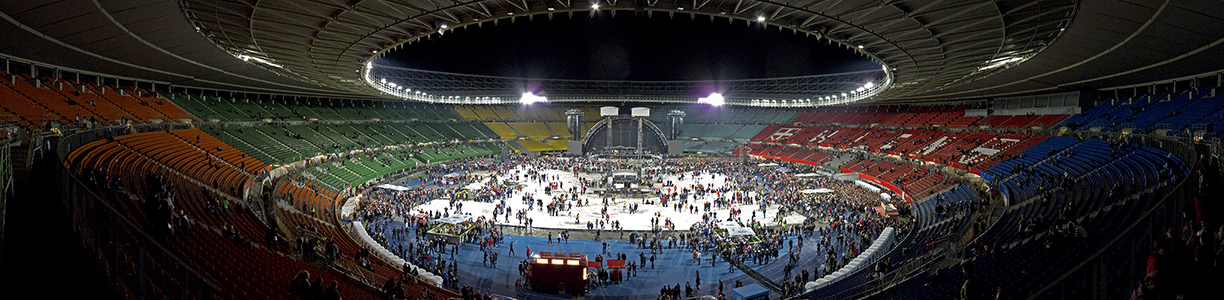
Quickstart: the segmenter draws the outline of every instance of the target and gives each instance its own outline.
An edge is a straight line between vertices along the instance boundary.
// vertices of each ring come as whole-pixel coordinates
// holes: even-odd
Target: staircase
[[[151,116],[140,116],[132,111],[125,108],[114,100],[107,96],[106,91],[108,87],[103,86],[101,87],[94,87],[94,93],[100,97],[103,100],[108,102],[112,105],[118,108],[129,115],[133,117],[140,122],[146,122]],[[112,93],[116,94],[120,92],[112,89]]]
[[[784,294],[782,286],[774,282],[763,275],[731,257],[724,256],[723,258],[750,277],[757,281],[761,285],[774,292],[780,295]]]
[[[211,103],[209,103],[206,96],[201,96],[200,100],[192,99],[192,95],[184,95],[187,99],[187,101],[195,101],[199,103],[201,107],[213,113],[204,117],[214,117],[217,119],[223,119],[223,115],[212,107]],[[204,121],[208,121],[208,119],[202,118],[199,116],[194,116]]]
[[[43,138],[36,138],[32,141],[21,145],[13,146],[9,149],[9,158],[11,161],[11,173],[13,177],[13,183],[14,187],[21,186],[28,184],[31,177],[31,168],[36,158],[36,153],[44,142]]]
[[[521,153],[530,157],[537,157],[540,155],[539,154],[531,150],[530,150],[521,144],[516,140],[512,140],[508,142],[510,145],[516,149]]]
[[[411,138],[412,136],[400,130],[394,126],[386,126],[391,130],[397,132],[405,138],[407,138],[407,140],[399,142],[402,144],[414,144],[415,142],[416,141]],[[417,134],[414,131],[413,134]],[[397,140],[393,138],[392,138],[392,140]]]
[[[225,134],[229,136],[233,139],[245,145],[250,149],[252,149],[256,151],[269,158],[275,159],[275,157],[268,153],[253,145],[252,145],[239,137],[227,131],[222,130],[220,132]]]
[[[7,211],[7,201],[9,198],[9,194],[15,187],[12,181],[16,178],[11,167],[13,166],[13,158],[10,145],[4,144],[0,150],[0,257],[4,257],[3,252],[4,239]],[[24,174],[22,178],[29,178],[28,174]]]
[[[306,156],[292,147],[289,146],[259,129],[255,127],[255,132],[257,132],[264,136],[268,140],[275,142],[285,148],[294,153],[298,154],[298,157],[304,159]]]

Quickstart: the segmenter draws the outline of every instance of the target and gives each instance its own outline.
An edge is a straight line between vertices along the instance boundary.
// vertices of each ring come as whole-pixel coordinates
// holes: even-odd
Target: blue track
[[[494,247],[499,254],[497,268],[483,265],[483,254],[477,244],[467,244],[460,246],[453,259],[449,254],[441,256],[448,262],[457,261],[460,286],[466,284],[481,292],[498,294],[523,299],[569,299],[568,296],[538,293],[525,289],[517,293],[513,287],[518,277],[517,264],[526,258],[525,254],[526,246],[530,246],[532,251],[569,252],[583,253],[591,259],[598,254],[603,254],[606,260],[618,253],[625,253],[630,261],[638,261],[640,252],[650,257],[649,249],[639,249],[628,241],[608,240],[608,253],[602,253],[602,241],[571,239],[568,244],[555,242],[550,246],[546,238],[506,235],[501,244]],[[693,262],[691,252],[684,248],[663,249],[656,257],[655,268],[650,268],[650,261],[640,270],[637,277],[625,277],[622,283],[596,287],[587,294],[588,299],[654,299],[664,284],[674,286],[678,284],[683,288],[687,283],[692,284],[697,295],[718,295],[717,284],[720,279],[724,282],[724,293],[728,298],[735,281],[739,280],[745,285],[758,283],[721,259],[711,266],[708,254],[703,254],[702,264],[698,266]],[[790,276],[796,276],[806,267],[811,273],[810,281],[820,277],[818,269],[824,261],[826,250],[819,245],[820,237],[816,234],[805,238],[798,261]],[[782,281],[784,267],[788,262],[787,253],[791,248],[788,242],[797,241],[796,235],[788,235],[778,259],[759,265],[747,262],[750,267],[777,282]],[[383,221],[384,236],[392,237],[390,229],[404,225],[400,221]],[[413,241],[414,234],[410,229],[407,238],[400,240],[389,240],[392,245]],[[693,283],[697,270],[701,273],[701,286]],[[840,258],[844,246],[833,244]],[[514,241],[515,255],[509,255],[509,244]],[[857,239],[847,238],[852,242],[857,243]]]

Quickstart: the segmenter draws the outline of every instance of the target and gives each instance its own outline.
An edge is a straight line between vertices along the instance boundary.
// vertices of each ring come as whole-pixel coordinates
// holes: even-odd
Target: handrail
[[[169,257],[179,266],[187,270],[192,275],[215,291],[223,290],[197,270],[189,265],[182,259],[176,255],[133,222],[121,213],[109,203],[105,201],[94,201],[94,203],[100,204],[105,208],[124,225],[138,234],[143,241],[153,245],[159,250]],[[67,178],[69,178],[77,185],[76,188],[81,188],[93,199],[101,199],[102,197],[89,188],[78,178],[70,171],[68,166],[61,161],[61,165]]]
[[[1165,204],[1174,198],[1178,193],[1174,192],[1187,187],[1185,184],[1191,180],[1189,174],[1182,174],[1179,178],[1178,183],[1167,193],[1158,201],[1153,204],[1138,218],[1124,229],[1119,232],[1108,242],[1102,246],[1095,252],[1070,269],[1060,275],[1050,283],[1042,287],[1032,294],[1028,299],[1037,299],[1042,295],[1048,292],[1078,271],[1089,264],[1094,262],[1117,243],[1125,237],[1129,236],[1134,229],[1139,225],[1149,221],[1148,218],[1152,216],[1154,212],[1165,207]],[[1169,151],[1181,159],[1188,163],[1188,169],[1193,170],[1200,167],[1200,162],[1193,147],[1177,141],[1171,141],[1180,154]],[[1165,147],[1160,149],[1168,151]]]

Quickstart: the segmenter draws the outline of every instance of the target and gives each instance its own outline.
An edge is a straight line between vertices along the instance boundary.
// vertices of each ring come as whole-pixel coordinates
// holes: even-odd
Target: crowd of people
[[[497,255],[487,250],[500,244],[500,228],[494,220],[508,220],[513,213],[519,225],[531,225],[531,220],[523,215],[527,210],[543,210],[552,215],[564,213],[576,206],[591,205],[591,198],[602,199],[605,213],[591,218],[588,228],[598,234],[610,227],[616,230],[618,222],[607,218],[606,211],[611,204],[629,212],[641,205],[659,205],[683,213],[703,214],[702,221],[684,230],[675,231],[667,218],[660,213],[651,219],[653,230],[647,233],[631,233],[628,238],[643,250],[649,249],[650,266],[663,249],[687,249],[698,263],[728,262],[728,268],[734,270],[736,264],[765,265],[782,256],[790,258],[780,282],[788,294],[798,293],[804,283],[836,271],[869,246],[887,226],[905,231],[909,227],[873,208],[889,200],[854,183],[823,177],[798,177],[793,174],[727,157],[681,158],[647,162],[638,166],[644,182],[653,183],[653,194],[629,201],[613,197],[585,197],[588,188],[596,188],[600,180],[585,180],[580,174],[607,171],[626,167],[615,161],[544,157],[516,157],[502,161],[479,159],[448,165],[453,170],[489,172],[489,176],[468,176],[458,184],[398,191],[368,190],[358,206],[358,217],[373,222],[395,218],[410,220],[422,215],[428,220],[464,213],[462,200],[496,204],[492,216],[478,216],[474,231],[463,242],[481,244],[487,266]],[[384,243],[390,250],[423,269],[441,275],[445,286],[457,288],[455,264],[444,259],[448,254],[453,257],[457,247],[428,239],[422,223],[408,223],[409,227],[394,230],[414,230],[416,239],[405,243]],[[798,249],[802,249],[805,240],[816,244],[826,256],[821,266],[799,265]],[[706,177],[727,176],[727,184],[722,186],[705,185],[677,186],[676,181],[688,177]],[[517,205],[511,199],[524,183],[548,185],[552,197],[524,193]],[[752,238],[731,237],[719,224],[754,228]],[[439,211],[416,211],[415,206],[435,199],[449,199],[448,205]],[[554,175],[546,174],[542,170],[558,170],[575,174],[579,182],[565,185]],[[625,275],[632,276],[637,269],[648,266],[645,250],[638,261],[627,260]],[[805,218],[802,224],[786,224],[782,218],[793,213]],[[778,210],[776,219],[765,219],[764,209]],[[819,188],[832,189],[833,193],[813,194],[805,191]],[[679,290],[677,284],[659,297],[672,299],[672,291]],[[760,208],[748,214],[740,213],[745,205]],[[596,271],[593,284],[603,283],[601,275]],[[717,215],[715,209],[728,209],[730,213]],[[695,292],[701,295],[701,283],[697,281]],[[473,190],[467,183],[483,183]],[[625,253],[615,253],[615,257],[625,257]],[[698,203],[699,198],[712,200]]]
[[[1213,284],[1224,280],[1224,218],[1224,208],[1211,193],[1222,188],[1219,162],[1215,158],[1204,156],[1200,161],[1200,165],[1191,175],[1186,184],[1192,185],[1193,197],[1181,210],[1181,218],[1176,218],[1176,223],[1165,226],[1163,232],[1153,232],[1151,253],[1147,260],[1145,275],[1131,295],[1131,299],[1211,299],[1217,297]]]

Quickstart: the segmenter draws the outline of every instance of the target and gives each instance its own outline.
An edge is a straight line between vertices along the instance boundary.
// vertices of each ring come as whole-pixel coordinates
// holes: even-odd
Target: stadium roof
[[[874,98],[878,101],[939,100],[951,97],[979,97],[1118,86],[1206,73],[1223,69],[1224,41],[1224,5],[1207,5],[1201,1],[1150,1],[1139,3],[1109,0],[993,0],[826,0],[758,1],[753,0],[631,1],[602,0],[597,10],[732,19],[749,22],[763,22],[775,27],[820,36],[869,55],[891,69],[893,85]],[[362,80],[361,67],[384,51],[455,27],[558,14],[591,13],[594,2],[558,0],[364,0],[334,1],[260,0],[128,0],[58,1],[0,1],[0,34],[6,37],[0,51],[14,57],[86,71],[150,80],[184,86],[319,96],[369,98],[386,97]]]

